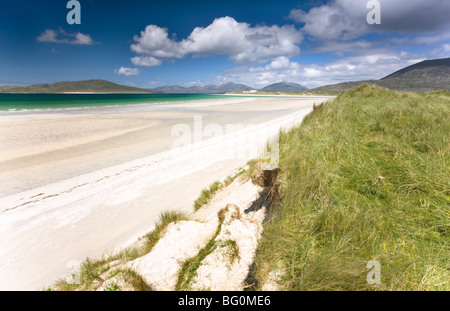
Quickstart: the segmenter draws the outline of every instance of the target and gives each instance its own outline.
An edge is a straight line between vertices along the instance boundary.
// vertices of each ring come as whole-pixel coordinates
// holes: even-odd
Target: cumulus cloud
[[[233,62],[238,64],[246,62],[257,62],[270,60],[282,56],[289,57],[300,54],[299,44],[303,41],[303,34],[292,25],[281,26],[257,26],[253,27],[246,23],[238,22],[229,16],[215,19],[208,27],[196,27],[187,38],[179,41],[169,38],[168,29],[152,25],[147,26],[139,35],[134,36],[135,43],[131,45],[131,50],[140,55],[132,58],[132,62],[136,65],[153,66],[159,65],[163,59],[174,58],[182,58],[189,54],[194,56],[211,55],[225,55]]]
[[[135,68],[127,68],[122,66],[118,69],[115,69],[114,72],[115,74],[127,76],[138,75],[140,73],[139,69]]]
[[[299,68],[299,64],[295,62],[290,61],[288,57],[280,56],[282,57],[278,57],[263,67],[253,67],[249,68],[249,72],[260,72],[277,70],[294,69],[295,69]]]
[[[140,32],[140,36],[135,35],[134,39],[137,43],[131,45],[131,50],[139,54],[142,54],[150,56],[154,58],[180,58],[184,56],[183,48],[180,43],[168,38],[168,32],[167,28],[162,28],[155,25],[148,25],[145,30]]]
[[[57,32],[53,30],[49,29],[46,29],[41,35],[37,37],[37,41],[42,42],[56,42],[60,41],[56,38],[57,36]]]
[[[89,35],[83,34],[79,32],[75,34],[75,39],[71,41],[68,42],[71,44],[89,45],[91,45],[94,43],[92,39]]]
[[[434,0],[378,0],[381,5],[381,24],[377,25],[369,25],[366,20],[367,14],[371,11],[367,7],[368,0],[335,0],[323,5],[311,8],[308,12],[297,9],[291,10],[289,17],[293,20],[304,25],[302,30],[307,36],[321,40],[350,40],[371,32],[401,32],[406,33],[438,31],[450,26],[450,20],[447,13],[450,12],[450,1]]]
[[[86,34],[80,32],[74,33],[67,33],[61,28],[57,31],[50,29],[45,30],[41,35],[35,39],[39,42],[48,42],[65,44],[80,45],[91,45],[95,43],[90,36]]]
[[[161,65],[162,61],[156,58],[149,56],[138,56],[131,58],[131,62],[136,66],[146,66],[148,67]]]
[[[274,70],[285,69],[289,68],[294,69],[298,68],[298,63],[290,61],[287,57],[281,56],[272,61],[271,63],[265,66],[265,70]]]

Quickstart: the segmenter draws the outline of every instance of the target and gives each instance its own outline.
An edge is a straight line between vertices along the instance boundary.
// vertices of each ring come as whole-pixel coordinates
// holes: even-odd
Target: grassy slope
[[[280,165],[282,173],[279,179],[282,201],[281,206],[273,210],[272,220],[266,225],[257,253],[255,274],[261,285],[271,270],[283,270],[282,289],[290,290],[449,290],[450,248],[449,230],[450,218],[449,208],[450,100],[449,92],[436,92],[429,94],[398,93],[372,86],[364,85],[352,90],[345,91],[333,101],[319,106],[306,118],[301,126],[280,135]],[[368,285],[366,263],[374,259],[381,263],[381,285]]]

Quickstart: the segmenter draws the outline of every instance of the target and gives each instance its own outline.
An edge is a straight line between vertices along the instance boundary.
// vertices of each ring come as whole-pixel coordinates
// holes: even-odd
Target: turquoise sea
[[[144,104],[203,100],[223,98],[228,97],[225,95],[196,94],[10,94],[0,94],[0,111],[21,111],[40,110],[94,107],[107,106],[114,106]]]

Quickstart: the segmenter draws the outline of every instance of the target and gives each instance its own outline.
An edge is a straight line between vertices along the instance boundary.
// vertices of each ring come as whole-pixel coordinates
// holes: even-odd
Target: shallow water
[[[211,100],[212,99],[226,98],[226,95],[196,94],[5,94],[0,94],[0,111],[17,111],[40,110],[66,109],[83,108],[106,106],[114,106],[159,103],[168,103],[186,101]]]

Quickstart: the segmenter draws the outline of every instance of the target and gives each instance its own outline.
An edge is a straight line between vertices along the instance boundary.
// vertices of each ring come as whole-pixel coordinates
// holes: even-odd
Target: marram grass
[[[283,276],[280,281],[282,290],[450,290],[450,208],[450,175],[449,164],[450,142],[450,98],[448,92],[438,92],[423,94],[399,93],[373,86],[365,85],[343,92],[334,100],[318,106],[303,122],[301,126],[280,135],[280,166],[279,187],[283,202],[272,210],[272,218],[265,228],[256,254],[255,273],[260,288],[271,271],[281,271]],[[365,266],[369,260],[377,260],[380,264],[381,285],[369,285],[366,278],[369,271]]]
[[[247,172],[244,168],[240,168],[233,176],[228,176],[223,182],[217,181],[213,182],[209,187],[203,189],[200,194],[198,198],[194,201],[193,206],[195,211],[196,211],[202,207],[210,202],[214,197],[217,191],[231,184],[234,180],[244,174],[244,178]]]

